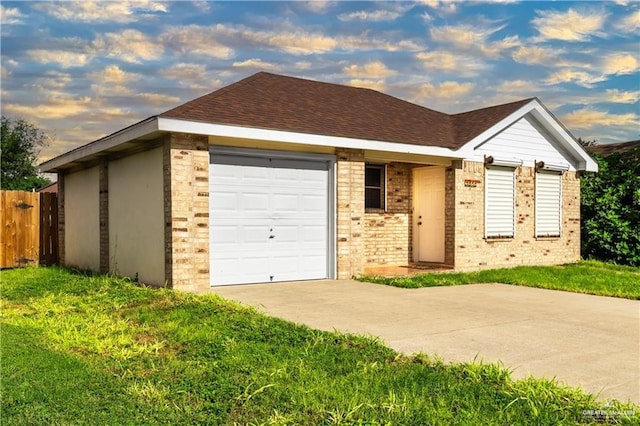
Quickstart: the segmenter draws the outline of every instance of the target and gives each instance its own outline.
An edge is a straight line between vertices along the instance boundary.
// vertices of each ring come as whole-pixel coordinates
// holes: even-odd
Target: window
[[[535,221],[536,237],[560,237],[561,233],[561,210],[562,198],[561,194],[562,180],[562,174],[557,172],[541,171],[536,172],[535,187]]]
[[[365,164],[365,209],[385,209],[385,165],[379,165]]]
[[[515,234],[515,182],[514,169],[509,167],[490,167],[486,169],[485,176],[485,238],[513,238]]]

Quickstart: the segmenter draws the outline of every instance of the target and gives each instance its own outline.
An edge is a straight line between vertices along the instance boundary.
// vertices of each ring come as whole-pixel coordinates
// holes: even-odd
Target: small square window
[[[379,165],[365,164],[365,209],[377,209],[381,210],[385,209],[385,165]]]

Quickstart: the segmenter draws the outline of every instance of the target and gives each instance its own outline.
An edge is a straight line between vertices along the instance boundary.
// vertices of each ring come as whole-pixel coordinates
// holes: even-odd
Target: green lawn
[[[595,410],[618,413],[608,420],[621,424],[639,424],[640,407],[616,402],[602,403],[579,390],[560,387],[548,380],[512,381],[508,371],[498,365],[448,364],[426,356],[404,357],[372,339],[314,330],[269,317],[212,295],[201,296],[137,287],[131,282],[100,276],[90,277],[55,268],[33,268],[1,271],[2,320],[1,337],[1,424],[6,425],[94,424],[105,425],[140,424],[400,424],[468,425],[581,424],[595,420],[586,414]]]
[[[640,299],[640,268],[617,265],[594,261],[584,261],[578,263],[559,266],[524,266],[502,269],[496,269],[467,273],[430,273],[407,277],[396,277],[362,276],[357,278],[361,281],[384,284],[400,287],[409,288],[456,285],[479,283],[501,283],[568,291],[573,292],[633,299]]]

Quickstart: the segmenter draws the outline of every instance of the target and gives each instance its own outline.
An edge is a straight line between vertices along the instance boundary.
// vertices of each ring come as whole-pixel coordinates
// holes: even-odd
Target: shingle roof
[[[202,122],[353,138],[452,148],[457,148],[528,103],[531,99],[454,115],[438,112],[373,90],[313,81],[263,72],[259,72],[240,81],[167,111],[158,116],[163,117]]]

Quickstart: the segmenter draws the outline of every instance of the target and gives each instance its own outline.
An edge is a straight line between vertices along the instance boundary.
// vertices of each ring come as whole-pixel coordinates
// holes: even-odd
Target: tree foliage
[[[23,190],[28,191],[42,187],[51,182],[39,174],[37,166],[37,159],[40,148],[47,145],[48,139],[44,133],[32,124],[22,119],[12,120],[2,116],[1,120],[0,177],[0,189]]]
[[[592,154],[599,166],[599,173],[583,177],[581,185],[582,200],[581,205],[582,227],[582,256],[627,265],[640,266],[640,147],[624,153],[616,153],[603,157],[597,154]]]
[[[586,147],[597,145],[597,140],[595,139],[584,139],[580,137],[578,137],[577,141],[581,146]]]

